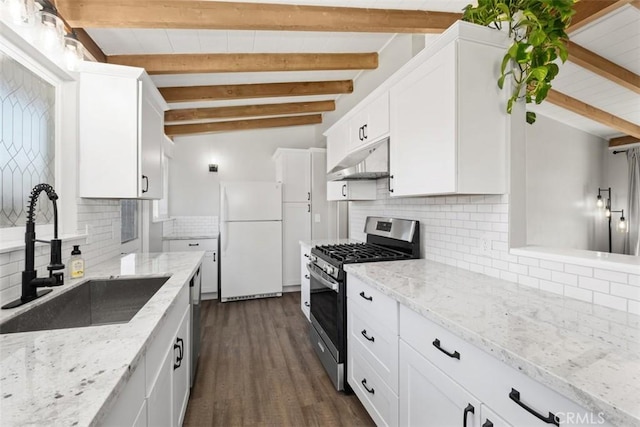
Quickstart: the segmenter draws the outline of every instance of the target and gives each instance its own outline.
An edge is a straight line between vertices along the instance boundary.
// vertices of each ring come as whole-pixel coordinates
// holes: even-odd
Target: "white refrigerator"
[[[220,298],[221,302],[282,295],[282,184],[273,182],[242,181],[244,182],[220,182]]]

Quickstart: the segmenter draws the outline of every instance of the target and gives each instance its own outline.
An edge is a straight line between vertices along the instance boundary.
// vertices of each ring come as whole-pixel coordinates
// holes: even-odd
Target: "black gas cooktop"
[[[385,261],[407,259],[411,259],[410,255],[370,243],[347,243],[349,244],[326,245],[316,246],[313,252],[328,261],[332,260],[341,263],[353,263],[377,261]]]

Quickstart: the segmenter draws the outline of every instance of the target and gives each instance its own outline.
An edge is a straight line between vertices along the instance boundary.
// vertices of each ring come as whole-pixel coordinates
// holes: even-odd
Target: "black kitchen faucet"
[[[52,291],[51,289],[43,290],[39,290],[36,288],[45,287],[61,286],[64,283],[63,272],[58,272],[54,273],[54,271],[63,270],[65,267],[61,260],[61,241],[58,237],[58,225],[57,202],[58,196],[51,185],[42,183],[35,186],[31,192],[27,216],[25,239],[25,269],[22,273],[22,294],[20,298],[3,306],[2,309],[14,308],[36,299]],[[54,220],[54,238],[50,241],[36,239],[35,226],[35,206],[39,196],[44,191],[53,204]],[[49,277],[39,278],[38,279],[34,264],[35,252],[35,242],[47,243],[51,245],[50,264],[46,267],[49,272]]]

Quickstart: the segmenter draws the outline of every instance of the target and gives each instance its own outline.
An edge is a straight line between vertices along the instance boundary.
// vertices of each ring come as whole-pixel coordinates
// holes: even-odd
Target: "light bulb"
[[[608,207],[605,211],[605,215],[607,218],[611,217],[611,211]]]
[[[621,216],[619,221],[617,225],[617,230],[620,232],[627,232],[628,228],[627,227],[627,222],[624,217],[625,216]]]
[[[596,206],[599,208],[603,208],[604,206],[604,202],[600,194],[599,196],[598,194],[597,199]]]
[[[81,42],[71,36],[65,36],[64,62],[67,69],[72,70],[77,70],[78,65],[84,58],[84,48]]]

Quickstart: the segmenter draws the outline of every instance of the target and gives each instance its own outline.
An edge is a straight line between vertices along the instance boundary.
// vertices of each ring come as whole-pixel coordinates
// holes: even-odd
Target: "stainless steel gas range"
[[[347,307],[346,300],[348,281],[343,268],[343,264],[414,259],[420,257],[419,221],[377,217],[367,217],[365,225],[366,243],[354,243],[317,246],[311,249],[310,261],[307,267],[309,271],[311,294],[310,300],[311,310],[310,340],[316,352],[337,390],[351,391],[345,380],[346,365]]]

